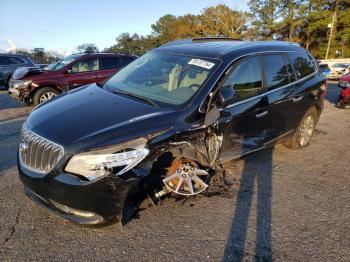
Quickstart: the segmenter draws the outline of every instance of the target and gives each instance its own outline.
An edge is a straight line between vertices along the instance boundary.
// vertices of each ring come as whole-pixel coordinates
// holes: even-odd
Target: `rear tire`
[[[305,147],[309,144],[314,131],[316,125],[318,121],[319,113],[317,109],[318,108],[312,107],[307,111],[302,119],[299,124],[297,129],[293,135],[290,139],[285,145],[287,147],[293,149],[297,149]]]
[[[36,105],[46,102],[56,96],[60,94],[59,91],[54,88],[50,87],[43,87],[36,91],[33,98],[33,104]]]

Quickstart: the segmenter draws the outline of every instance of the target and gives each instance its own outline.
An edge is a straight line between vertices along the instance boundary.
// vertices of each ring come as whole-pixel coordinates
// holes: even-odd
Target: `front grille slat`
[[[40,142],[38,138],[37,137],[33,139],[33,164],[32,164],[35,169],[37,168],[37,158],[39,147],[39,142]]]
[[[46,143],[43,145],[43,149],[41,159],[41,164],[40,168],[43,170],[45,167],[44,161],[44,157],[46,156],[48,148],[49,148],[50,144]]]
[[[63,147],[49,140],[44,138],[29,130],[24,123],[22,129],[20,149],[20,159],[21,163],[30,170],[44,174],[46,174],[52,170],[56,165],[62,157],[64,153]]]

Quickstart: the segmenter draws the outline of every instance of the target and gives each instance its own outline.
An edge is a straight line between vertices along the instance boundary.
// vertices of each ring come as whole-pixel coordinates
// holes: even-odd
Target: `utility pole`
[[[338,14],[339,6],[339,0],[335,0],[335,6],[333,14],[331,26],[328,42],[327,48],[326,55],[325,59],[327,60],[328,58],[331,42],[333,38],[333,34],[335,22]]]

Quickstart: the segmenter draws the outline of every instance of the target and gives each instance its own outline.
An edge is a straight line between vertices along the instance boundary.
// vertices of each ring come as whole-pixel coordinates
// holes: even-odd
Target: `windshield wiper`
[[[141,96],[131,93],[123,91],[118,89],[115,89],[110,91],[116,94],[119,94],[127,96],[138,99],[139,100],[140,100],[149,104],[156,107],[160,107],[157,103],[152,100],[145,97]]]

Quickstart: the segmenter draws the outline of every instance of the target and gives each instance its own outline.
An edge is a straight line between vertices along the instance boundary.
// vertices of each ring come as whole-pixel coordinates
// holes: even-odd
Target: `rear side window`
[[[262,82],[260,62],[259,57],[255,56],[254,57],[250,57],[242,61],[236,66],[232,72],[225,81],[222,88],[232,88],[235,90],[237,99],[235,100],[238,101],[243,100],[261,93],[262,89]]]
[[[304,53],[295,53],[291,52],[293,53],[289,53],[289,57],[299,79],[307,76],[315,72],[316,68],[316,66],[314,60],[308,54]]]
[[[8,57],[9,64],[20,64],[25,63],[23,60],[17,57]]]
[[[270,55],[263,55],[262,58],[263,62],[266,81],[267,86],[268,90],[270,90],[289,84],[289,74],[287,65],[282,55],[280,54],[272,54]]]
[[[116,69],[121,67],[120,64],[119,58],[115,57],[107,57],[103,58],[100,58],[100,68],[101,70],[105,70]]]
[[[123,62],[125,65],[123,66],[125,66],[130,63],[136,59],[136,57],[123,57],[122,60],[123,58]]]
[[[131,57],[103,57],[105,58],[100,58],[100,69],[102,70],[119,69],[126,66],[127,65],[135,59]]]

